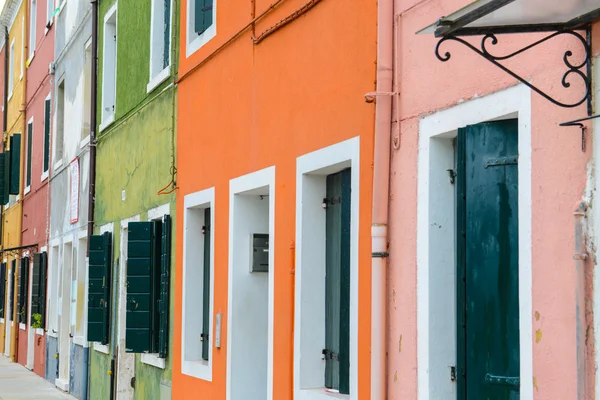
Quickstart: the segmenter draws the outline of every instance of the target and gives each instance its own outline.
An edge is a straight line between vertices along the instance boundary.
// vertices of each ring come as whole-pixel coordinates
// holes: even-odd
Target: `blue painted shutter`
[[[163,65],[163,69],[169,66],[170,57],[169,57],[171,34],[171,0],[164,0],[164,30]]]
[[[13,134],[10,138],[10,167],[9,190],[9,194],[19,195],[20,191],[20,160],[21,134]]]
[[[112,236],[109,231],[101,235],[91,235],[90,240],[89,268],[88,305],[88,341],[95,342],[108,343],[109,331],[109,303],[111,275],[112,257]]]
[[[326,314],[325,319],[326,331],[324,355],[326,360],[325,379],[325,386],[329,388],[338,389],[341,394],[349,394],[349,328],[350,312],[349,308],[350,298],[350,187],[351,177],[350,168],[338,173],[328,176],[326,192],[327,199],[326,220],[326,275],[325,280],[326,292],[325,300]]]
[[[128,223],[127,262],[127,292],[126,315],[126,352],[133,353],[154,352],[157,346],[154,334],[158,327],[158,314],[155,310],[155,303],[158,298],[159,282],[158,265],[160,258],[160,245],[161,223],[154,221],[147,222],[132,222]]]
[[[161,249],[161,260],[160,283],[159,318],[159,327],[158,350],[160,358],[166,358],[168,351],[169,312],[170,300],[169,302],[170,292],[170,277],[171,255],[171,217],[166,214],[163,218]]]
[[[202,357],[205,361],[209,359],[209,337],[210,333],[209,329],[210,325],[210,269],[211,247],[211,208],[206,208],[204,212],[204,232],[203,245],[204,249],[203,270],[203,308],[202,312],[203,318],[203,323],[201,336],[202,342]]]
[[[50,98],[45,100],[44,121],[44,142],[43,165],[43,173],[49,170],[50,135],[51,115],[51,102]]]
[[[194,12],[195,10],[194,20],[195,32],[199,35],[205,31],[212,25],[213,21],[213,0],[195,0],[195,5]]]
[[[6,263],[0,263],[0,318],[5,318],[6,296],[6,267],[7,267]]]

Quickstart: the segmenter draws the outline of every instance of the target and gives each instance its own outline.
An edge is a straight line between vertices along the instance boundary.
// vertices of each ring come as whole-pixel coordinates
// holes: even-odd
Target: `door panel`
[[[475,125],[459,130],[457,145],[458,151],[458,213],[458,292],[458,364],[459,376],[458,399],[487,400],[518,399],[520,371],[518,281],[518,120],[506,120]]]

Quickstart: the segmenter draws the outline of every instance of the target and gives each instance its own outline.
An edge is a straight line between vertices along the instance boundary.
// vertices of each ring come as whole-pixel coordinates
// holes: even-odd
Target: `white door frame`
[[[4,355],[10,358],[10,344],[11,326],[13,322],[11,319],[11,314],[12,310],[10,306],[10,299],[12,295],[12,286],[13,284],[12,279],[12,275],[11,266],[6,258],[2,261],[6,264],[6,272],[7,288],[6,292],[7,294],[5,304],[6,304],[5,311],[5,346]]]
[[[68,235],[63,238],[62,249],[62,259],[60,262],[60,271],[58,276],[60,281],[59,305],[58,310],[59,316],[58,337],[59,369],[59,374],[55,382],[56,387],[64,391],[69,391],[70,371],[70,358],[72,338],[71,337],[71,319],[70,315],[71,307],[71,287],[73,267],[73,255],[74,251],[73,242],[73,235]],[[66,265],[66,257],[70,257],[70,264]],[[67,246],[70,246],[70,255],[66,251]]]
[[[126,286],[127,280],[127,238],[128,222],[140,222],[140,214],[136,216],[122,220],[120,224],[120,250],[119,273],[119,293],[118,304],[117,327],[117,349],[118,353],[117,358],[117,380],[116,384],[117,392],[117,398],[125,400],[134,398],[134,390],[131,386],[131,380],[135,375],[135,354],[126,353],[125,339],[126,331],[126,306],[127,290]]]
[[[34,337],[35,329],[31,327],[32,313],[32,295],[33,273],[33,257],[31,256],[28,267],[29,268],[28,297],[28,314],[26,324],[29,328],[28,327],[27,357],[26,367],[31,370],[33,369],[34,357]],[[29,251],[25,255],[28,257],[30,257]]]

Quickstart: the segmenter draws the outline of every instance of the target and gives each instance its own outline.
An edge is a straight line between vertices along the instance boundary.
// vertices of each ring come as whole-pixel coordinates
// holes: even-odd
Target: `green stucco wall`
[[[178,45],[172,45],[171,64],[172,76],[150,93],[146,90],[149,79],[150,33],[150,1],[120,1],[117,7],[117,72],[115,122],[98,135],[97,156],[96,197],[94,218],[96,232],[99,227],[108,223],[114,223],[113,242],[113,275],[126,265],[117,261],[120,256],[120,221],[139,214],[141,221],[147,220],[147,210],[169,203],[172,220],[171,282],[169,334],[169,352],[164,370],[141,362],[141,356],[136,354],[135,373],[135,399],[161,399],[160,393],[171,392],[163,389],[171,386],[174,300],[175,243],[175,194],[159,195],[159,191],[172,181],[172,167],[175,159],[176,93],[175,77]],[[102,400],[110,398],[110,361],[112,356],[95,351],[92,346],[90,354],[90,398]],[[101,118],[103,26],[104,16],[115,2],[100,1],[99,30],[98,122]],[[172,10],[172,44],[178,44],[178,0],[173,0]],[[114,312],[111,316],[111,351],[115,348],[117,317]],[[124,305],[116,304],[112,309],[117,310]],[[125,200],[121,199],[125,189]]]

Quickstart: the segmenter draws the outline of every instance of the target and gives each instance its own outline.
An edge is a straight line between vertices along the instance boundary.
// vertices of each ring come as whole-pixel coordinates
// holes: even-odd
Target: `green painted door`
[[[458,356],[457,362],[458,400],[490,400],[519,399],[520,354],[519,343],[518,264],[518,131],[517,120],[507,120],[473,125],[459,130],[457,141],[457,245],[457,276]]]

